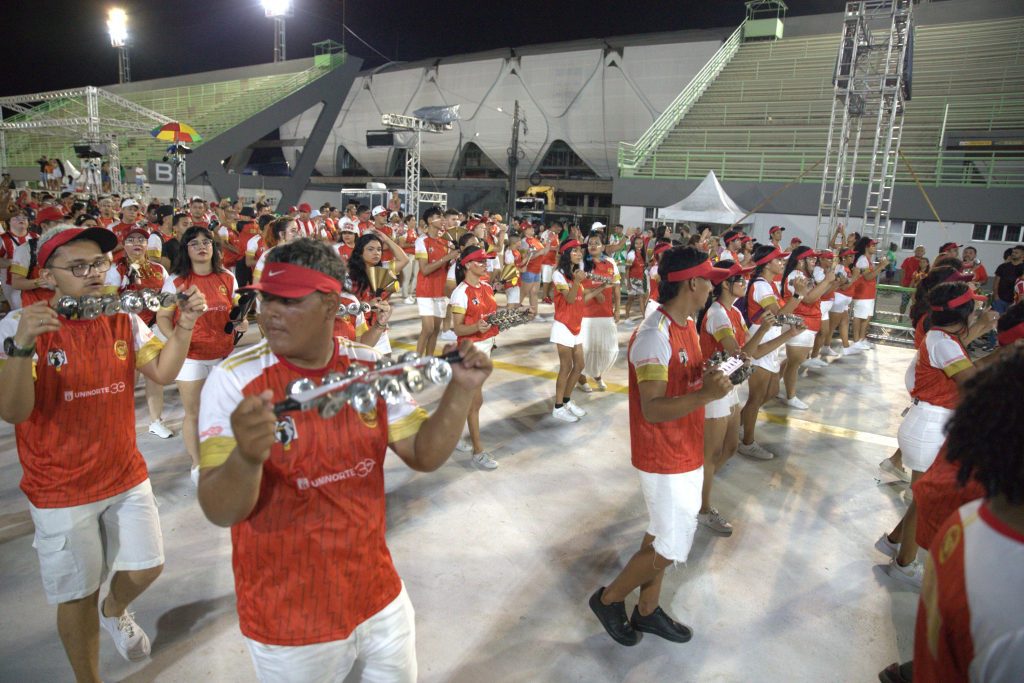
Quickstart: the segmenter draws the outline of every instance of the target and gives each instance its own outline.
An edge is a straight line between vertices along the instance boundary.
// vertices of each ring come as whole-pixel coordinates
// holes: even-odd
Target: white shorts
[[[416,297],[418,312],[421,317],[431,317],[444,318],[446,314],[448,303],[447,297]]]
[[[556,320],[553,323],[549,339],[549,341],[563,346],[572,347],[583,345],[582,329],[580,334],[574,334],[562,323]]]
[[[847,312],[852,299],[852,298],[846,295],[836,292],[830,312],[830,314],[839,315]]]
[[[853,317],[856,319],[861,319],[866,320],[872,317],[875,307],[875,299],[853,299]]]
[[[506,290],[506,300],[508,306],[517,305],[521,302],[520,295],[520,288],[517,284],[517,286],[508,288]]]
[[[475,348],[485,354],[489,357],[493,349],[495,342],[495,336],[487,339],[473,342]]]
[[[417,665],[415,645],[415,613],[404,584],[399,595],[383,609],[360,624],[346,639],[308,645],[294,646],[268,645],[246,638],[257,679],[265,683],[305,683],[313,681],[343,681],[358,660],[363,666],[361,680],[378,682],[413,683],[417,678]]]
[[[778,373],[781,368],[781,360],[780,355],[786,352],[783,346],[761,357],[751,361],[753,366],[759,367],[772,373]],[[760,342],[763,343],[770,341],[780,336],[782,333],[781,327],[773,326],[764,336]],[[750,327],[748,333],[748,339],[756,333],[760,326],[756,324]]]
[[[554,265],[550,265],[544,264],[541,268],[541,283],[548,283],[552,282],[552,278],[555,267]]]
[[[704,473],[701,467],[693,471],[675,474],[655,474],[638,470],[642,492],[650,517],[647,533],[655,537],[653,545],[658,555],[674,562],[685,562],[691,548],[697,524],[697,516],[700,509]]]
[[[200,360],[186,358],[176,378],[176,381],[201,381],[206,379],[214,367],[215,367],[224,359]]]
[[[813,331],[805,329],[797,335],[786,342],[786,346],[789,346],[805,348],[812,348],[817,333]]]
[[[934,461],[945,439],[944,428],[954,411],[922,401],[916,404],[911,405],[898,430],[897,440],[902,453],[904,465],[913,471],[926,472]]]
[[[388,332],[384,330],[374,347],[374,349],[384,355],[392,354],[392,347],[390,341]]]
[[[33,546],[37,551],[44,589],[49,604],[57,604],[87,597],[97,591],[110,572],[156,568],[164,563],[162,536],[157,508],[150,481],[146,480],[118,495],[96,502],[65,508],[37,508],[29,503],[30,512],[35,528]]]
[[[740,404],[738,388],[734,387],[726,396],[708,403],[705,406],[705,419],[711,419],[726,418],[731,415],[734,407]]]
[[[833,305],[833,300],[819,300],[819,305],[822,317],[823,320],[827,321]]]

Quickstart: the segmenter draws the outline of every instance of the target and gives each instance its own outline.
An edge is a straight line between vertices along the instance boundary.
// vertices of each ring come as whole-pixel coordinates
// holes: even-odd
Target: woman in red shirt
[[[614,260],[605,254],[606,239],[600,232],[592,232],[587,240],[587,255],[584,260],[584,272],[606,279],[610,282],[602,282],[587,277],[582,283],[586,290],[602,290],[584,304],[581,332],[583,343],[584,366],[590,371],[595,380],[598,391],[605,391],[607,387],[602,378],[603,374],[614,364],[618,355],[618,337],[616,325],[619,319],[618,305],[620,300],[619,275]],[[581,374],[579,380],[581,390],[588,394],[592,391],[585,374]]]
[[[222,267],[220,249],[210,230],[204,227],[193,226],[183,234],[179,251],[163,290],[171,293],[187,290],[194,285],[202,292],[206,300],[206,309],[196,323],[186,360],[176,379],[185,414],[182,427],[182,434],[191,463],[192,481],[197,483],[199,470],[198,415],[201,390],[210,371],[233,351],[234,345],[233,329],[227,329],[237,287],[234,275]],[[179,317],[177,307],[162,308],[157,315],[158,326],[165,337],[170,337]],[[243,331],[248,327],[244,321],[234,328]]]
[[[538,289],[542,274],[543,262],[550,249],[543,244],[535,235],[535,227],[529,223],[524,226],[524,241],[527,253],[525,260],[525,269],[522,273],[522,290],[521,297],[522,301],[529,299],[531,308],[534,314],[538,314]]]
[[[441,237],[440,232],[443,227],[444,219],[440,209],[433,207],[424,212],[424,219],[427,225],[426,234],[419,237],[416,242],[415,257],[420,261],[416,287],[418,312],[421,320],[421,328],[417,344],[417,354],[422,355],[433,355],[442,324],[447,314],[448,300],[445,294],[446,273],[449,263],[459,256],[459,252],[450,248],[447,240]]]
[[[645,275],[646,271],[644,253],[645,253],[643,236],[638,234],[632,237],[626,251],[627,300],[625,305],[624,318],[626,323],[631,323],[631,313],[634,302],[638,302],[638,308],[643,311],[642,300],[646,292],[645,283]]]
[[[356,227],[350,222],[343,222],[339,230],[339,234],[342,241],[335,243],[334,247],[337,252],[343,261],[347,262],[352,255],[358,234]]]
[[[817,263],[817,253],[809,247],[799,246],[794,249],[789,258],[782,279],[782,294],[784,298],[791,298],[794,288],[794,280],[801,279],[807,288],[806,292],[794,310],[794,314],[804,319],[804,329],[786,343],[786,364],[784,372],[785,394],[780,393],[779,397],[787,406],[800,410],[806,410],[809,406],[796,396],[799,368],[808,360],[817,335],[822,326],[822,316],[820,302],[821,297],[830,290],[835,279],[834,272],[826,272],[821,282],[815,284],[813,270]]]
[[[408,256],[389,238],[372,232],[361,236],[355,243],[352,256],[348,262],[348,274],[351,286],[351,292],[361,301],[373,305],[377,310],[366,313],[366,325],[380,329],[380,335],[374,346],[381,354],[388,355],[392,350],[387,330],[392,311],[389,299],[394,290],[390,288],[380,292],[373,290],[368,275],[368,268],[379,267],[386,244],[391,246],[395,259],[392,266],[397,272],[405,267]]]
[[[399,237],[398,242],[409,260],[408,264],[401,272],[401,295],[407,304],[415,303],[415,282],[418,270],[418,262],[415,258],[415,245],[418,235],[416,228],[418,220],[416,216],[410,214],[404,217],[404,227],[400,224],[396,229],[396,233]]]
[[[878,242],[867,237],[861,237],[854,248],[855,256],[851,277],[855,282],[852,305],[853,311],[853,335],[854,345],[864,351],[871,349],[873,345],[867,338],[869,324],[874,312],[878,277],[881,272],[885,270],[889,262],[883,255],[877,264],[873,262]]]

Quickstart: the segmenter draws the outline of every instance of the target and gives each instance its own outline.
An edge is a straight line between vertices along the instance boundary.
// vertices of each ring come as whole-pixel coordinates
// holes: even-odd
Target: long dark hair
[[[583,269],[587,272],[591,272],[595,269],[596,262],[591,255],[589,251],[589,240],[596,238],[601,242],[602,246],[607,245],[607,237],[600,232],[593,232],[588,235],[583,253]]]
[[[910,309],[910,317],[911,323],[915,328],[921,319],[929,314],[930,308],[927,299],[929,291],[938,285],[946,282],[953,276],[957,274],[959,270],[949,266],[936,266],[930,270],[926,276],[921,279],[913,295],[913,302]]]
[[[782,282],[787,284],[789,275],[795,270],[797,270],[804,254],[812,249],[807,246],[799,246],[793,250],[786,264],[782,277]]]
[[[726,285],[729,284],[732,277],[713,286],[713,290],[704,306],[698,313],[696,324],[696,329],[700,332],[703,328],[703,322],[711,305],[720,298]],[[715,264],[715,267],[724,269],[732,267],[735,263],[732,259],[722,259]]]
[[[773,244],[762,245],[758,244],[755,248],[752,254],[752,260],[756,263],[763,258],[777,249]],[[751,276],[751,283],[758,279],[763,279],[763,272],[765,268],[771,261],[768,261],[764,263],[756,266]]]
[[[570,284],[573,279],[573,273],[579,266],[572,263],[571,258],[572,249],[562,250],[565,244],[572,240],[568,237],[559,244],[559,258],[557,268],[563,275]]]
[[[637,234],[630,239],[630,243],[627,252],[632,251],[635,253],[635,258],[645,264],[646,261],[644,251],[642,247],[642,235]],[[638,242],[640,242],[641,246],[640,248],[636,247]]]
[[[199,226],[192,226],[186,230],[181,239],[181,247],[178,251],[172,266],[172,274],[184,277],[190,276],[193,272],[192,262],[188,253],[188,244],[197,237],[205,237],[211,241],[213,252],[211,265],[213,274],[223,271],[220,247],[209,229]]]
[[[865,256],[867,249],[871,242],[871,238],[867,236],[863,236],[858,239],[854,247],[854,266],[861,256]]]
[[[348,262],[348,272],[352,285],[353,291],[357,293],[369,290],[371,285],[367,273],[367,266],[363,256],[363,251],[370,242],[376,241],[384,248],[383,242],[376,234],[368,233],[359,237],[356,241],[351,255]]]
[[[462,260],[474,252],[483,250],[478,246],[471,246],[461,250],[459,259],[456,261],[455,272],[456,283],[460,284],[464,281],[467,269],[465,265],[462,264]]]
[[[926,328],[936,327],[957,326],[960,333],[967,329],[970,316],[975,309],[975,301],[971,299],[953,309],[931,310],[929,320],[925,323]],[[962,282],[949,282],[936,285],[927,295],[927,300],[929,307],[938,307],[966,293],[969,289],[968,285]]]

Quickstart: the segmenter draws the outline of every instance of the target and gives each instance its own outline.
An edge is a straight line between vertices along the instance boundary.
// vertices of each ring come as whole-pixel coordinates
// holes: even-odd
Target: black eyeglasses
[[[69,267],[53,266],[49,266],[49,269],[65,270],[71,272],[73,276],[80,278],[88,277],[90,273],[103,274],[110,270],[112,264],[109,259],[103,258],[90,263],[78,263]]]

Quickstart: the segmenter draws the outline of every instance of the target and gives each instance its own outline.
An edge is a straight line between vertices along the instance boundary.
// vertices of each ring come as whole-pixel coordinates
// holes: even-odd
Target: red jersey
[[[452,314],[464,314],[463,325],[474,325],[487,316],[496,312],[497,306],[491,286],[487,282],[482,282],[476,287],[470,286],[468,282],[464,281],[455,288],[451,295]],[[480,341],[497,336],[499,329],[495,324],[483,332],[476,332],[467,336],[459,336],[458,341],[468,340],[473,342]]]
[[[601,298],[596,296],[584,302],[583,317],[588,318],[612,318],[614,314],[614,287],[609,287],[601,293]],[[593,274],[611,278],[616,286],[621,281],[614,261],[609,257],[603,256],[594,262]],[[604,285],[591,279],[584,279],[583,288],[590,290]]]
[[[230,354],[234,347],[233,335],[225,332],[225,328],[230,319],[230,311],[233,305],[237,284],[233,274],[226,271],[206,275],[174,276],[167,279],[163,290],[173,293],[186,290],[194,284],[205,297],[207,309],[196,322],[187,357],[196,360],[211,360],[224,358]],[[175,325],[180,315],[176,310],[174,317]]]
[[[115,223],[120,221],[115,217],[106,217],[100,216],[96,218],[100,226],[109,229]]]
[[[393,252],[384,244],[381,259],[381,263],[391,262],[395,258]],[[386,225],[375,229],[376,231],[387,236],[387,237],[394,240],[394,233],[391,227]]]
[[[910,256],[903,261],[901,265],[901,271],[902,275],[901,280],[901,286],[906,287],[911,287],[915,274],[921,269],[920,261],[917,256]]]
[[[742,314],[735,306],[731,306],[727,310],[719,301],[714,301],[708,309],[704,317],[702,327],[699,333],[701,350],[704,358],[708,358],[717,352],[724,351],[722,340],[727,337],[733,337],[740,348],[747,342],[747,328],[744,322]]]
[[[762,277],[756,277],[749,284],[746,295],[747,305],[747,319],[753,324],[757,324],[766,308],[774,303],[781,309],[786,303],[780,295],[776,282],[767,280]]]
[[[560,237],[558,233],[550,229],[546,231],[546,237],[543,236],[546,244],[551,249],[543,258],[542,265],[558,266],[559,257]]]
[[[448,244],[446,240],[425,235],[417,239],[415,249],[415,256],[420,262],[420,269],[417,275],[416,293],[418,298],[432,298],[443,297],[445,289],[446,269],[441,266],[429,274],[423,273],[423,266],[429,263],[434,263],[444,258],[449,252]]]
[[[540,274],[544,261],[544,257],[535,256],[531,259],[527,265],[526,272]],[[536,253],[544,249],[544,244],[538,239],[534,237],[526,237],[524,240],[529,250]]]
[[[995,516],[984,501],[977,500],[966,504],[948,518],[935,536],[932,552],[928,554],[916,620],[913,662],[913,680],[933,683],[966,683],[970,681],[1019,681],[1024,668],[1024,550],[1024,536]]]
[[[979,261],[968,262],[964,260],[962,272],[965,275],[972,275],[974,279],[972,281],[983,284],[987,282],[988,278],[988,274],[983,264]]]
[[[146,230],[148,237],[149,231],[146,225],[140,223],[130,224],[119,221],[115,224],[107,226],[117,237],[119,244],[123,244],[125,237],[129,231],[140,227]]]
[[[135,370],[156,358],[163,346],[137,316],[122,313],[89,320],[62,320],[60,330],[39,336],[35,344],[35,404],[28,420],[15,425],[16,444],[23,471],[21,487],[33,505],[40,508],[66,508],[110,498],[143,482],[148,476],[146,465],[136,445],[134,392]],[[17,310],[0,321],[0,339],[15,335],[22,311]],[[1,349],[0,362],[8,362]]]
[[[27,279],[34,280],[39,278],[40,266],[37,261],[33,267],[32,262],[33,249],[37,242],[33,242],[31,238],[14,249],[14,255],[9,270],[13,280],[14,275]],[[27,307],[40,300],[48,300],[54,296],[54,290],[44,287],[37,287],[32,289],[22,290],[13,290],[12,295],[15,300],[11,302],[12,308]],[[17,304],[20,297],[20,306]]]
[[[25,243],[33,236],[29,233],[19,236],[9,231],[4,233],[0,234],[0,258],[9,260],[13,260],[16,248]],[[10,285],[12,274],[10,268],[0,270],[3,277],[3,284]]]
[[[585,292],[582,285],[577,288],[574,300],[569,301],[567,296],[574,283],[568,281],[560,270],[556,270],[552,278],[555,291],[553,299],[554,303],[554,321],[561,322],[574,335],[579,334],[581,329],[584,307],[583,301]]]
[[[368,326],[366,322],[364,314],[361,312],[354,314],[339,312],[336,316],[334,321],[333,336],[355,342],[368,330]],[[345,305],[355,303],[359,303],[359,299],[350,293],[342,291],[340,304]]]
[[[958,481],[959,464],[948,461],[945,443],[930,467],[912,486],[918,516],[915,532],[915,539],[920,547],[930,551],[937,532],[944,522],[964,504],[984,497],[985,493],[983,486],[973,477],[962,487]]]
[[[807,330],[817,333],[821,328],[821,308],[819,302],[808,303],[801,299],[792,313],[799,316],[803,319]],[[789,277],[783,284],[782,294],[784,298],[790,296],[790,281],[796,277],[807,276],[803,273],[795,270],[790,273]]]
[[[861,300],[876,299],[877,284],[877,280],[865,278],[861,273],[856,282],[853,291],[853,298]],[[855,265],[862,273],[873,266],[866,256],[862,255],[856,259]]]
[[[403,247],[403,251],[410,256],[414,256],[415,252],[415,244],[418,237],[416,229],[408,226],[405,230],[405,244]]]
[[[704,410],[703,406],[676,420],[657,423],[648,422],[642,414],[639,383],[646,381],[667,381],[665,397],[674,397],[696,392],[702,388],[703,358],[694,322],[689,319],[679,324],[660,307],[643,321],[630,340],[628,351],[628,376],[630,439],[633,466],[642,471],[659,474],[676,474],[695,470],[703,465]]]
[[[122,257],[115,262],[114,267],[119,276],[118,291],[136,291],[144,289],[150,289],[158,292],[164,290],[168,276],[166,271],[160,263],[153,261],[147,261],[145,269],[137,266],[134,270],[135,276],[131,277],[132,272],[131,265],[126,257]],[[156,312],[144,310],[138,314],[147,326],[152,326],[156,318]]]
[[[631,251],[627,254],[626,259],[628,266],[627,276],[631,279],[643,279],[645,271],[645,261],[641,249],[636,251]]]
[[[354,246],[350,246],[342,242],[339,242],[334,245],[337,252],[342,260],[346,262],[350,259],[352,254],[354,250]]]
[[[398,596],[402,586],[385,541],[386,523],[383,466],[387,445],[414,436],[427,416],[406,393],[398,401],[390,404],[379,398],[373,410],[360,414],[349,404],[329,420],[312,411],[289,412],[279,417],[270,456],[263,464],[259,497],[250,516],[232,527],[233,565],[240,628],[245,636],[269,645],[296,646],[346,639],[357,626],[384,608]],[[237,352],[212,371],[204,387],[199,425],[201,468],[221,466],[236,445],[229,416],[243,398],[270,389],[276,402],[285,399],[290,382],[303,376],[319,383],[328,372],[345,372],[352,364],[373,365],[381,356],[371,348],[338,340],[334,355],[325,367],[317,369],[300,368],[273,354],[266,341]]]
[[[974,367],[959,339],[945,331],[932,329],[925,335],[924,341],[918,351],[915,372],[915,382],[911,394],[913,398],[952,410],[956,408],[959,401],[959,392],[957,384],[953,377],[964,369]]]

